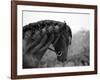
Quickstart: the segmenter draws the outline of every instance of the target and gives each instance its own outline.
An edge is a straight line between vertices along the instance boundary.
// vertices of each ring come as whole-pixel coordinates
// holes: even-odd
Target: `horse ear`
[[[67,27],[65,20],[62,27],[63,31],[64,30],[66,29],[66,25]]]
[[[67,24],[65,20],[64,23],[64,27],[67,28]]]
[[[64,25],[66,25],[66,21],[64,21]]]

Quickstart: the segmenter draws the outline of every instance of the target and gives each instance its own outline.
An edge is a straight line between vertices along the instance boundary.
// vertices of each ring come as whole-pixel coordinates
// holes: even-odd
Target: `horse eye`
[[[62,54],[62,52],[60,51],[58,51],[57,56],[61,56]]]
[[[61,54],[61,51],[58,51],[58,54]]]

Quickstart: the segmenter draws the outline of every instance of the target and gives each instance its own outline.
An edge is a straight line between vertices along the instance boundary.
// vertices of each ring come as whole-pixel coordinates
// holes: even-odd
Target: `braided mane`
[[[45,35],[46,33],[48,36],[52,33],[54,33],[55,38],[54,41],[56,39],[58,34],[63,35],[65,35],[65,37],[71,36],[72,38],[72,34],[70,29],[68,25],[67,26],[65,22],[56,21],[52,20],[42,20],[37,22],[31,23],[29,24],[24,26],[23,29],[23,38],[24,40],[25,34],[27,31],[31,31],[31,37],[34,36],[37,31],[41,33],[39,34],[43,33],[43,29],[47,30],[45,31]],[[56,28],[56,27],[58,27],[58,32]],[[68,34],[69,32],[69,36]],[[51,29],[51,30],[50,31],[50,29]]]
[[[25,49],[24,50],[23,48],[23,53],[24,51],[25,50],[25,54],[24,52],[23,54],[23,66],[24,68],[33,67],[33,66],[36,67],[38,63],[38,59],[39,61],[45,53],[46,52],[43,52],[43,49],[47,50],[47,49],[51,50],[55,52],[57,56],[57,59],[62,62],[63,62],[67,59],[66,58],[68,52],[68,48],[69,44],[71,44],[72,33],[70,27],[64,22],[57,21],[51,20],[42,20],[37,22],[31,23],[30,23],[27,25],[23,26],[23,40],[26,40],[24,41],[29,42],[29,45],[25,45]],[[49,46],[52,44],[54,48],[54,50],[49,48]],[[39,43],[37,42],[36,41],[40,41],[39,40],[41,41]],[[30,53],[33,53],[31,54],[27,54],[28,52]],[[46,37],[46,38],[42,36],[45,35]],[[29,52],[31,49],[32,52]],[[41,52],[37,52],[38,50]],[[39,54],[39,53],[43,53],[42,54]],[[36,60],[37,62],[37,63],[35,62]],[[34,44],[32,45],[33,42]],[[35,45],[34,47],[32,46]],[[37,54],[36,56],[37,53],[38,53],[38,56]],[[36,42],[36,45],[35,43]],[[42,48],[39,48],[40,47]]]

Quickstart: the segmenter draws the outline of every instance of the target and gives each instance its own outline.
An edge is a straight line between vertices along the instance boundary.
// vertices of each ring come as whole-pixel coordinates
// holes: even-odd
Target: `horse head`
[[[57,60],[61,62],[63,62],[67,60],[68,48],[71,43],[72,35],[72,33],[70,28],[67,24],[66,26],[66,23],[64,23],[58,34],[54,43],[53,42],[54,49],[55,47],[55,52],[57,56]]]

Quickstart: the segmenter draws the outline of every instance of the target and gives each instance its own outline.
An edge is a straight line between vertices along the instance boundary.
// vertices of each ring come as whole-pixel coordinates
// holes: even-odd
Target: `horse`
[[[47,50],[48,49],[55,52],[57,56],[57,60],[61,62],[65,62],[67,60],[68,48],[70,44],[71,46],[72,34],[70,27],[65,23],[67,22],[63,22],[51,20],[42,20],[37,22],[32,23],[28,23],[30,24],[24,26],[23,29],[23,68],[38,68],[39,64],[39,63],[41,60],[43,56]],[[52,44],[54,48],[54,49],[49,48],[49,46]]]

